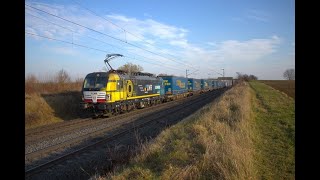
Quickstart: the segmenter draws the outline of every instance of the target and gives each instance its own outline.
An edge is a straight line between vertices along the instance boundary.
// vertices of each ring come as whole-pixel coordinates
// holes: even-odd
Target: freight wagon
[[[201,79],[201,93],[208,91],[209,91],[210,87],[209,84],[209,80],[205,79]]]
[[[109,72],[95,72],[87,74],[84,80],[82,88],[82,101],[80,104],[81,109],[89,110],[94,113],[94,117],[106,115],[114,115],[135,109],[173,100],[191,95],[196,92],[203,92],[208,90],[221,88],[224,86],[229,86],[229,84],[225,84],[220,80],[197,79],[172,76],[162,76],[156,77],[152,74],[139,72],[134,73],[130,73],[119,70],[113,70],[108,61],[114,58],[123,55],[117,54],[108,54],[104,62],[110,66]]]
[[[188,95],[188,79],[183,77],[169,76],[160,76],[163,80],[164,92],[165,98],[168,102],[168,100],[173,100],[179,98],[184,97]]]
[[[189,95],[193,95],[195,93],[200,92],[201,88],[201,81],[200,79],[188,78],[188,89]]]

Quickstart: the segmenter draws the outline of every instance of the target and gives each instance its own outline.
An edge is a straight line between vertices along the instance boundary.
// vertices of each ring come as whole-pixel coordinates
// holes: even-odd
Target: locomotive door
[[[124,91],[123,84],[123,80],[119,80],[120,86],[119,90],[120,94],[120,99],[123,100],[124,98]]]

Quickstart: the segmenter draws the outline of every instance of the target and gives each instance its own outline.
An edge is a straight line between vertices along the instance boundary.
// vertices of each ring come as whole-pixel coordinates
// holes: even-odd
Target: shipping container
[[[195,92],[201,90],[201,81],[200,79],[188,78],[188,91],[191,92]]]
[[[201,90],[204,91],[209,90],[209,84],[207,79],[201,79]]]
[[[182,77],[168,76],[160,76],[163,80],[164,89],[164,93],[167,95],[174,95],[186,93],[188,90],[188,84],[187,78]]]

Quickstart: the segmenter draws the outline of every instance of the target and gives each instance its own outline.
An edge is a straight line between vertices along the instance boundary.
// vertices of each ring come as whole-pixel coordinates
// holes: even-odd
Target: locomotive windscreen
[[[83,88],[86,89],[96,89],[105,88],[107,83],[107,79],[108,80],[106,75],[98,73],[93,73],[95,74],[91,74],[87,75],[84,81]]]

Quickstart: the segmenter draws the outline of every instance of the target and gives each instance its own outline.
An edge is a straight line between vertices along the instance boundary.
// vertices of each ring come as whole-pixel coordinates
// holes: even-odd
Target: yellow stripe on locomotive
[[[152,76],[150,74],[142,73],[137,73],[134,75],[129,75],[120,71],[110,71],[108,72],[101,72],[89,73],[85,78],[82,90],[83,98],[83,102],[79,105],[84,109],[92,109],[95,114],[99,114],[118,113],[123,111],[127,111],[137,107],[140,108],[161,102],[161,98],[160,94],[163,86],[161,78]]]
[[[147,92],[153,90],[153,84],[149,84],[143,83],[138,84],[134,84],[131,80],[126,78],[125,76],[121,78],[118,73],[110,73],[109,75],[108,82],[106,86],[106,93],[110,98],[107,102],[107,103],[111,103],[119,101],[129,100],[143,98],[151,97],[160,96],[160,91],[158,92],[152,93],[154,92]],[[142,91],[146,92],[144,93],[146,94],[141,94]],[[136,92],[141,89],[141,92]],[[139,88],[142,86],[144,88]],[[138,88],[135,86],[139,86]]]

